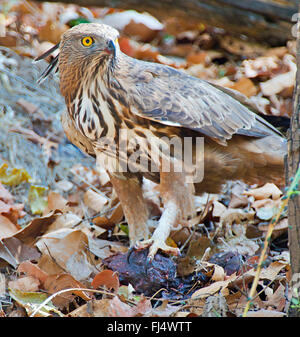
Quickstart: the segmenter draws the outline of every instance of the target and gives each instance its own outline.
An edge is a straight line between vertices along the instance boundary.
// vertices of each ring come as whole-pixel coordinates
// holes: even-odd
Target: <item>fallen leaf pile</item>
[[[205,316],[239,316],[243,313],[269,223],[277,213],[284,195],[282,187],[267,182],[264,186],[249,186],[240,182],[229,183],[220,195],[205,195],[195,197],[197,216],[184,223],[180,223],[168,239],[168,245],[180,248],[183,255],[175,260],[160,254],[156,255],[151,264],[146,264],[146,251],[133,251],[128,254],[128,227],[120,204],[113,190],[106,172],[67,141],[62,130],[59,118],[65,104],[59,93],[56,75],[37,87],[36,80],[46,64],[32,64],[32,59],[51,48],[68,28],[82,22],[102,22],[113,26],[120,30],[119,44],[122,51],[132,57],[171,65],[189,74],[244,93],[276,127],[285,133],[292,111],[292,97],[296,73],[295,54],[295,41],[288,41],[286,45],[273,47],[230,36],[228,32],[201,24],[196,25],[170,17],[161,22],[147,13],[139,13],[133,9],[126,11],[108,8],[88,8],[64,4],[18,0],[1,3],[0,38],[0,148],[0,291],[0,316],[39,316],[102,317],[169,316],[182,317]],[[287,240],[288,218],[283,212],[273,232],[268,254],[248,316],[284,316],[288,305],[287,296],[290,268]],[[145,180],[144,189],[151,211],[150,229],[154,230],[160,215],[162,204],[155,184]]]

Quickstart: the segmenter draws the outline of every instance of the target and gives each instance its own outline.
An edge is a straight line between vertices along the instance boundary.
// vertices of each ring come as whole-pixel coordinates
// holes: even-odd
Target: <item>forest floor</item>
[[[121,208],[105,171],[96,165],[93,158],[89,158],[67,141],[60,122],[60,114],[66,108],[59,92],[57,73],[39,85],[35,82],[48,64],[44,61],[34,63],[33,59],[59,42],[61,34],[73,25],[83,22],[103,22],[119,28],[121,35],[119,42],[121,50],[132,57],[170,65],[194,76],[240,91],[259,107],[260,112],[284,134],[289,126],[293,103],[292,99],[296,72],[295,55],[295,41],[288,41],[286,45],[272,47],[252,42],[245,37],[235,37],[221,29],[200,24],[196,26],[172,17],[161,22],[150,16],[132,11],[122,11],[106,8],[86,8],[70,5],[18,1],[3,1],[0,5],[0,257],[0,316],[103,316],[107,317],[130,316],[168,316],[181,317],[204,316],[241,316],[248,300],[248,296],[269,224],[277,212],[285,192],[282,187],[269,182],[262,186],[249,186],[241,182],[231,182],[226,185],[222,194],[196,197],[197,217],[170,234],[169,244],[181,248],[182,258],[167,258],[160,255],[154,260],[157,276],[146,272],[139,264],[137,270],[123,258],[128,250],[128,228]],[[266,258],[248,316],[285,316],[290,296],[288,285],[291,276],[287,236],[288,226],[287,214],[283,213],[275,227],[269,245]],[[157,214],[153,218],[153,229],[157,223],[162,206],[155,184],[145,181],[145,192],[157,209]],[[118,253],[121,259],[115,264],[110,258]]]

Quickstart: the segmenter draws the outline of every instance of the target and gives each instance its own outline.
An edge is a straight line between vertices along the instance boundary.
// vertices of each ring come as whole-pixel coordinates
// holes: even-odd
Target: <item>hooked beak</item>
[[[114,59],[116,56],[116,45],[114,41],[110,40],[108,43],[107,47],[105,51],[112,55],[113,55]]]

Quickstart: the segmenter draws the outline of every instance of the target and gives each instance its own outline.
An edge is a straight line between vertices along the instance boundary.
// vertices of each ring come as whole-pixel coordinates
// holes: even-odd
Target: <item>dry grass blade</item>
[[[261,270],[266,256],[267,249],[269,245],[270,239],[274,229],[278,222],[282,213],[283,213],[288,204],[289,199],[295,194],[299,194],[299,191],[297,190],[300,178],[300,166],[299,166],[295,176],[285,196],[282,198],[281,205],[277,213],[269,225],[267,234],[266,235],[263,249],[260,256],[255,277],[253,281],[246,306],[243,313],[243,317],[246,317],[248,312],[256,290],[258,283],[260,275]]]

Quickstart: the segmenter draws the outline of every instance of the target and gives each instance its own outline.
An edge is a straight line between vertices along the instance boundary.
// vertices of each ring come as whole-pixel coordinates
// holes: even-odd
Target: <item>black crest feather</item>
[[[57,71],[57,66],[59,55],[59,53],[57,56],[53,58],[53,59],[48,66],[42,73],[39,78],[38,77],[37,83],[42,83],[52,71]],[[36,58],[35,59],[34,61],[36,62],[46,58],[46,57],[50,55],[56,50],[59,48],[59,43],[57,44],[44,53]]]

